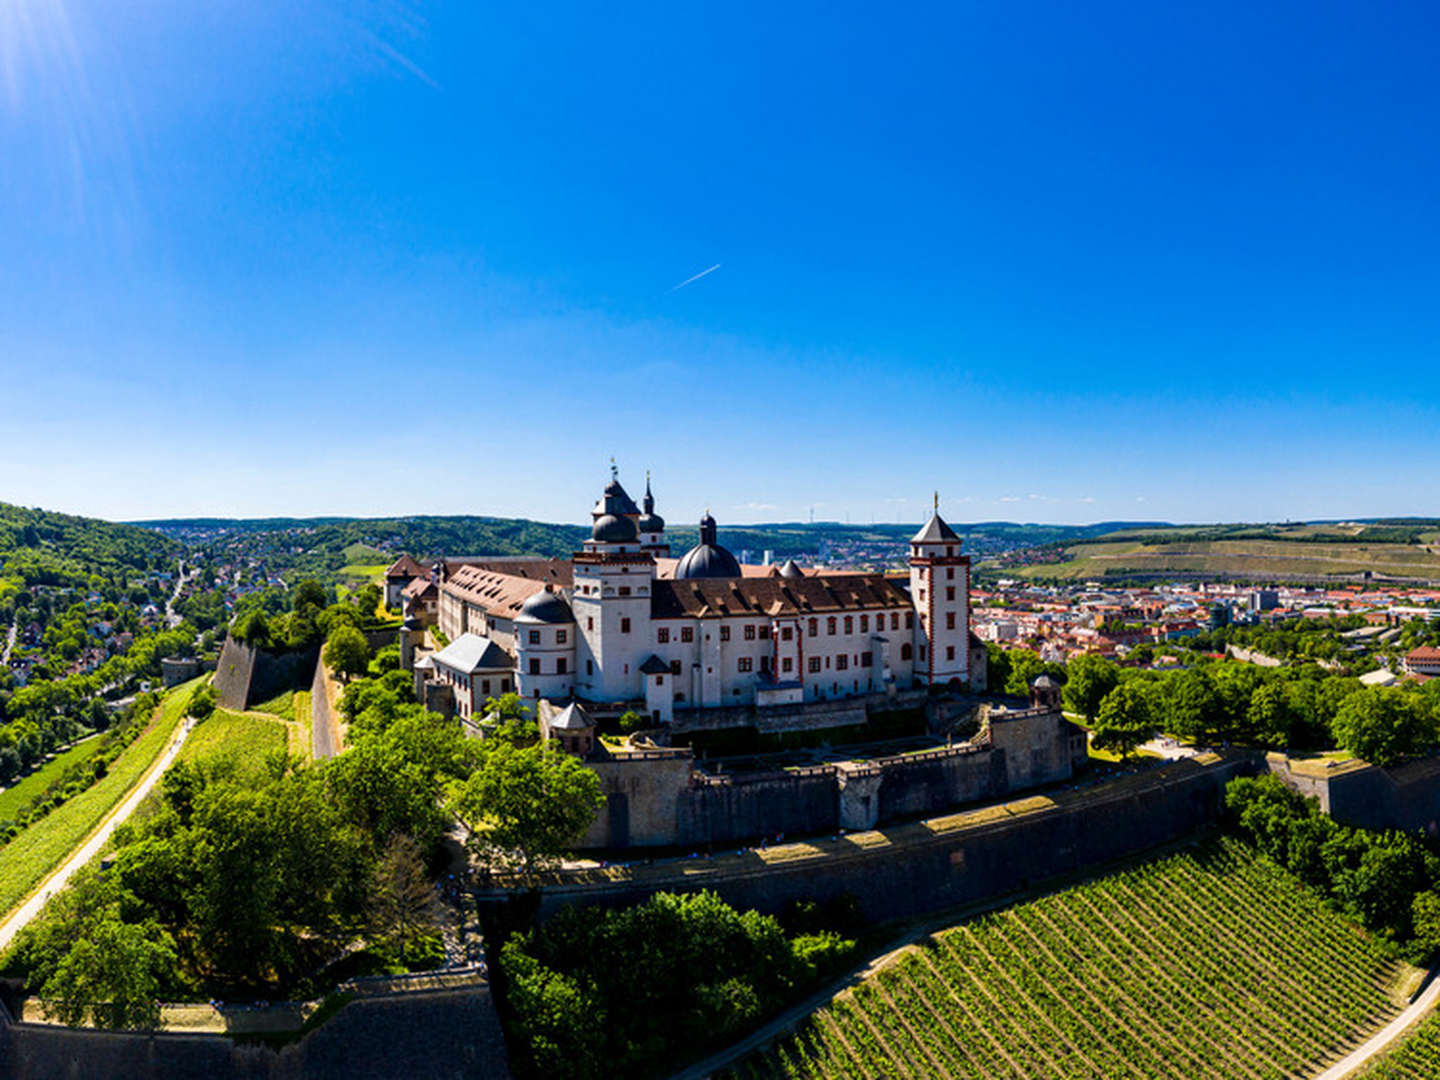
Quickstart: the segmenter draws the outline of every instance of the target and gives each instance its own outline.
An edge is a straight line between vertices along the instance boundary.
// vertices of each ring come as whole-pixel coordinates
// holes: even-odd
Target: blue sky
[[[955,520],[1257,520],[1440,512],[1440,199],[1440,13],[1431,3],[1144,3],[591,5],[221,0],[10,0],[0,8],[0,500],[107,516],[470,513],[582,519],[615,458],[633,491],[651,468],[662,514],[689,521],[707,506],[725,521],[919,519],[935,488]]]

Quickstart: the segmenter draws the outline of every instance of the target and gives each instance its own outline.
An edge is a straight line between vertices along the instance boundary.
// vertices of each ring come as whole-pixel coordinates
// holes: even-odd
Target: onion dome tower
[[[643,511],[637,522],[637,529],[642,549],[657,557],[669,557],[669,546],[663,537],[665,525],[664,519],[654,512],[654,498],[651,490],[650,477],[647,471],[645,494],[642,501]]]

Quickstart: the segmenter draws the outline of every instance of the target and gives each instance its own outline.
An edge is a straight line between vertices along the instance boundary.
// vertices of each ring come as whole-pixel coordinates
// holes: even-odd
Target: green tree
[[[319,582],[313,579],[304,579],[296,587],[293,597],[292,607],[294,611],[299,612],[308,607],[318,610],[324,609],[326,605],[326,596],[324,588]]]
[[[1142,685],[1133,680],[1121,683],[1104,698],[1098,709],[1092,739],[1093,745],[1098,749],[1114,751],[1127,760],[1138,746],[1156,734],[1156,726],[1148,694]]]
[[[324,660],[327,665],[347,679],[365,675],[368,670],[371,653],[364,634],[353,626],[342,624],[336,626],[330,635],[324,650]]]
[[[389,838],[372,874],[366,911],[367,927],[372,939],[391,949],[405,961],[409,949],[417,940],[436,933],[440,912],[434,887],[426,875],[421,850],[412,838],[403,834],[397,834]]]
[[[76,1026],[88,1020],[98,1027],[120,1029],[158,1027],[160,1016],[158,1002],[162,986],[177,960],[174,939],[155,922],[126,924],[115,913],[111,911],[91,925],[84,936],[76,940],[42,988],[41,995],[50,1005],[58,1020]]]
[[[271,638],[269,622],[263,611],[257,609],[251,611],[238,620],[231,632],[238,642],[260,648],[265,648],[270,644]]]
[[[1337,744],[1371,764],[1385,767],[1428,748],[1435,740],[1434,727],[1425,711],[1402,690],[1395,688],[1367,688],[1347,696],[1336,713],[1332,728]]]
[[[1103,699],[1119,685],[1119,671],[1115,664],[1097,655],[1083,654],[1074,658],[1066,665],[1067,677],[1062,693],[1066,707],[1073,712],[1081,714],[1089,721],[1093,721]]]
[[[216,697],[212,686],[206,685],[196,690],[193,694],[188,705],[188,714],[197,720],[204,721],[212,715],[216,706]]]
[[[526,877],[558,860],[578,839],[604,804],[597,775],[575,758],[543,744],[523,748],[502,740],[489,740],[478,767],[459,790],[452,803],[455,814],[471,829],[472,843],[492,865],[513,868]]]

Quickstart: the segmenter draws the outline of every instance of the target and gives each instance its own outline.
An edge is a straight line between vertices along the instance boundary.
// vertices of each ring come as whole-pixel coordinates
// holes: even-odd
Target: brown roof
[[[658,580],[652,593],[652,618],[694,617],[751,614],[766,616],[790,616],[910,607],[909,592],[880,574],[836,574],[793,579],[775,577],[723,579]]]
[[[427,570],[406,552],[385,571],[385,578],[397,578],[401,577],[412,578],[426,574]]]
[[[569,559],[534,557],[517,557],[513,558],[497,557],[476,560],[470,564],[484,570],[527,579],[565,588],[573,586],[573,565]]]
[[[762,578],[779,576],[780,564],[763,565],[740,563],[740,567],[743,578]],[[655,557],[657,579],[673,579],[679,558]],[[822,573],[820,570],[801,568],[804,574],[811,575]],[[844,574],[850,572],[844,571],[825,571],[832,574]]]
[[[490,614],[505,618],[515,618],[526,599],[546,586],[540,580],[488,570],[480,566],[462,566],[453,573],[443,586],[445,592],[481,608]]]
[[[422,597],[427,594],[434,594],[435,584],[427,577],[417,577],[409,582],[402,592],[403,597],[414,598]]]
[[[1406,661],[1440,662],[1440,648],[1422,646],[1411,650],[1405,657]]]

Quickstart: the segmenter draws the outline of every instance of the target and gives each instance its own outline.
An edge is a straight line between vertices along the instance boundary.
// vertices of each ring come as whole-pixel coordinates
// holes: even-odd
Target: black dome
[[[571,609],[562,596],[545,588],[530,596],[521,606],[520,616],[544,623],[569,623],[574,621]]]
[[[743,576],[735,556],[724,547],[717,544],[700,544],[690,550],[680,559],[675,571],[675,579],[736,578]]]
[[[620,517],[613,514],[605,514],[595,520],[592,531],[592,539],[596,541],[616,543],[634,542],[637,538],[635,523],[628,517]]]
[[[649,533],[663,532],[665,527],[664,519],[658,515],[651,513],[645,513],[638,520],[637,527],[640,532]]]

